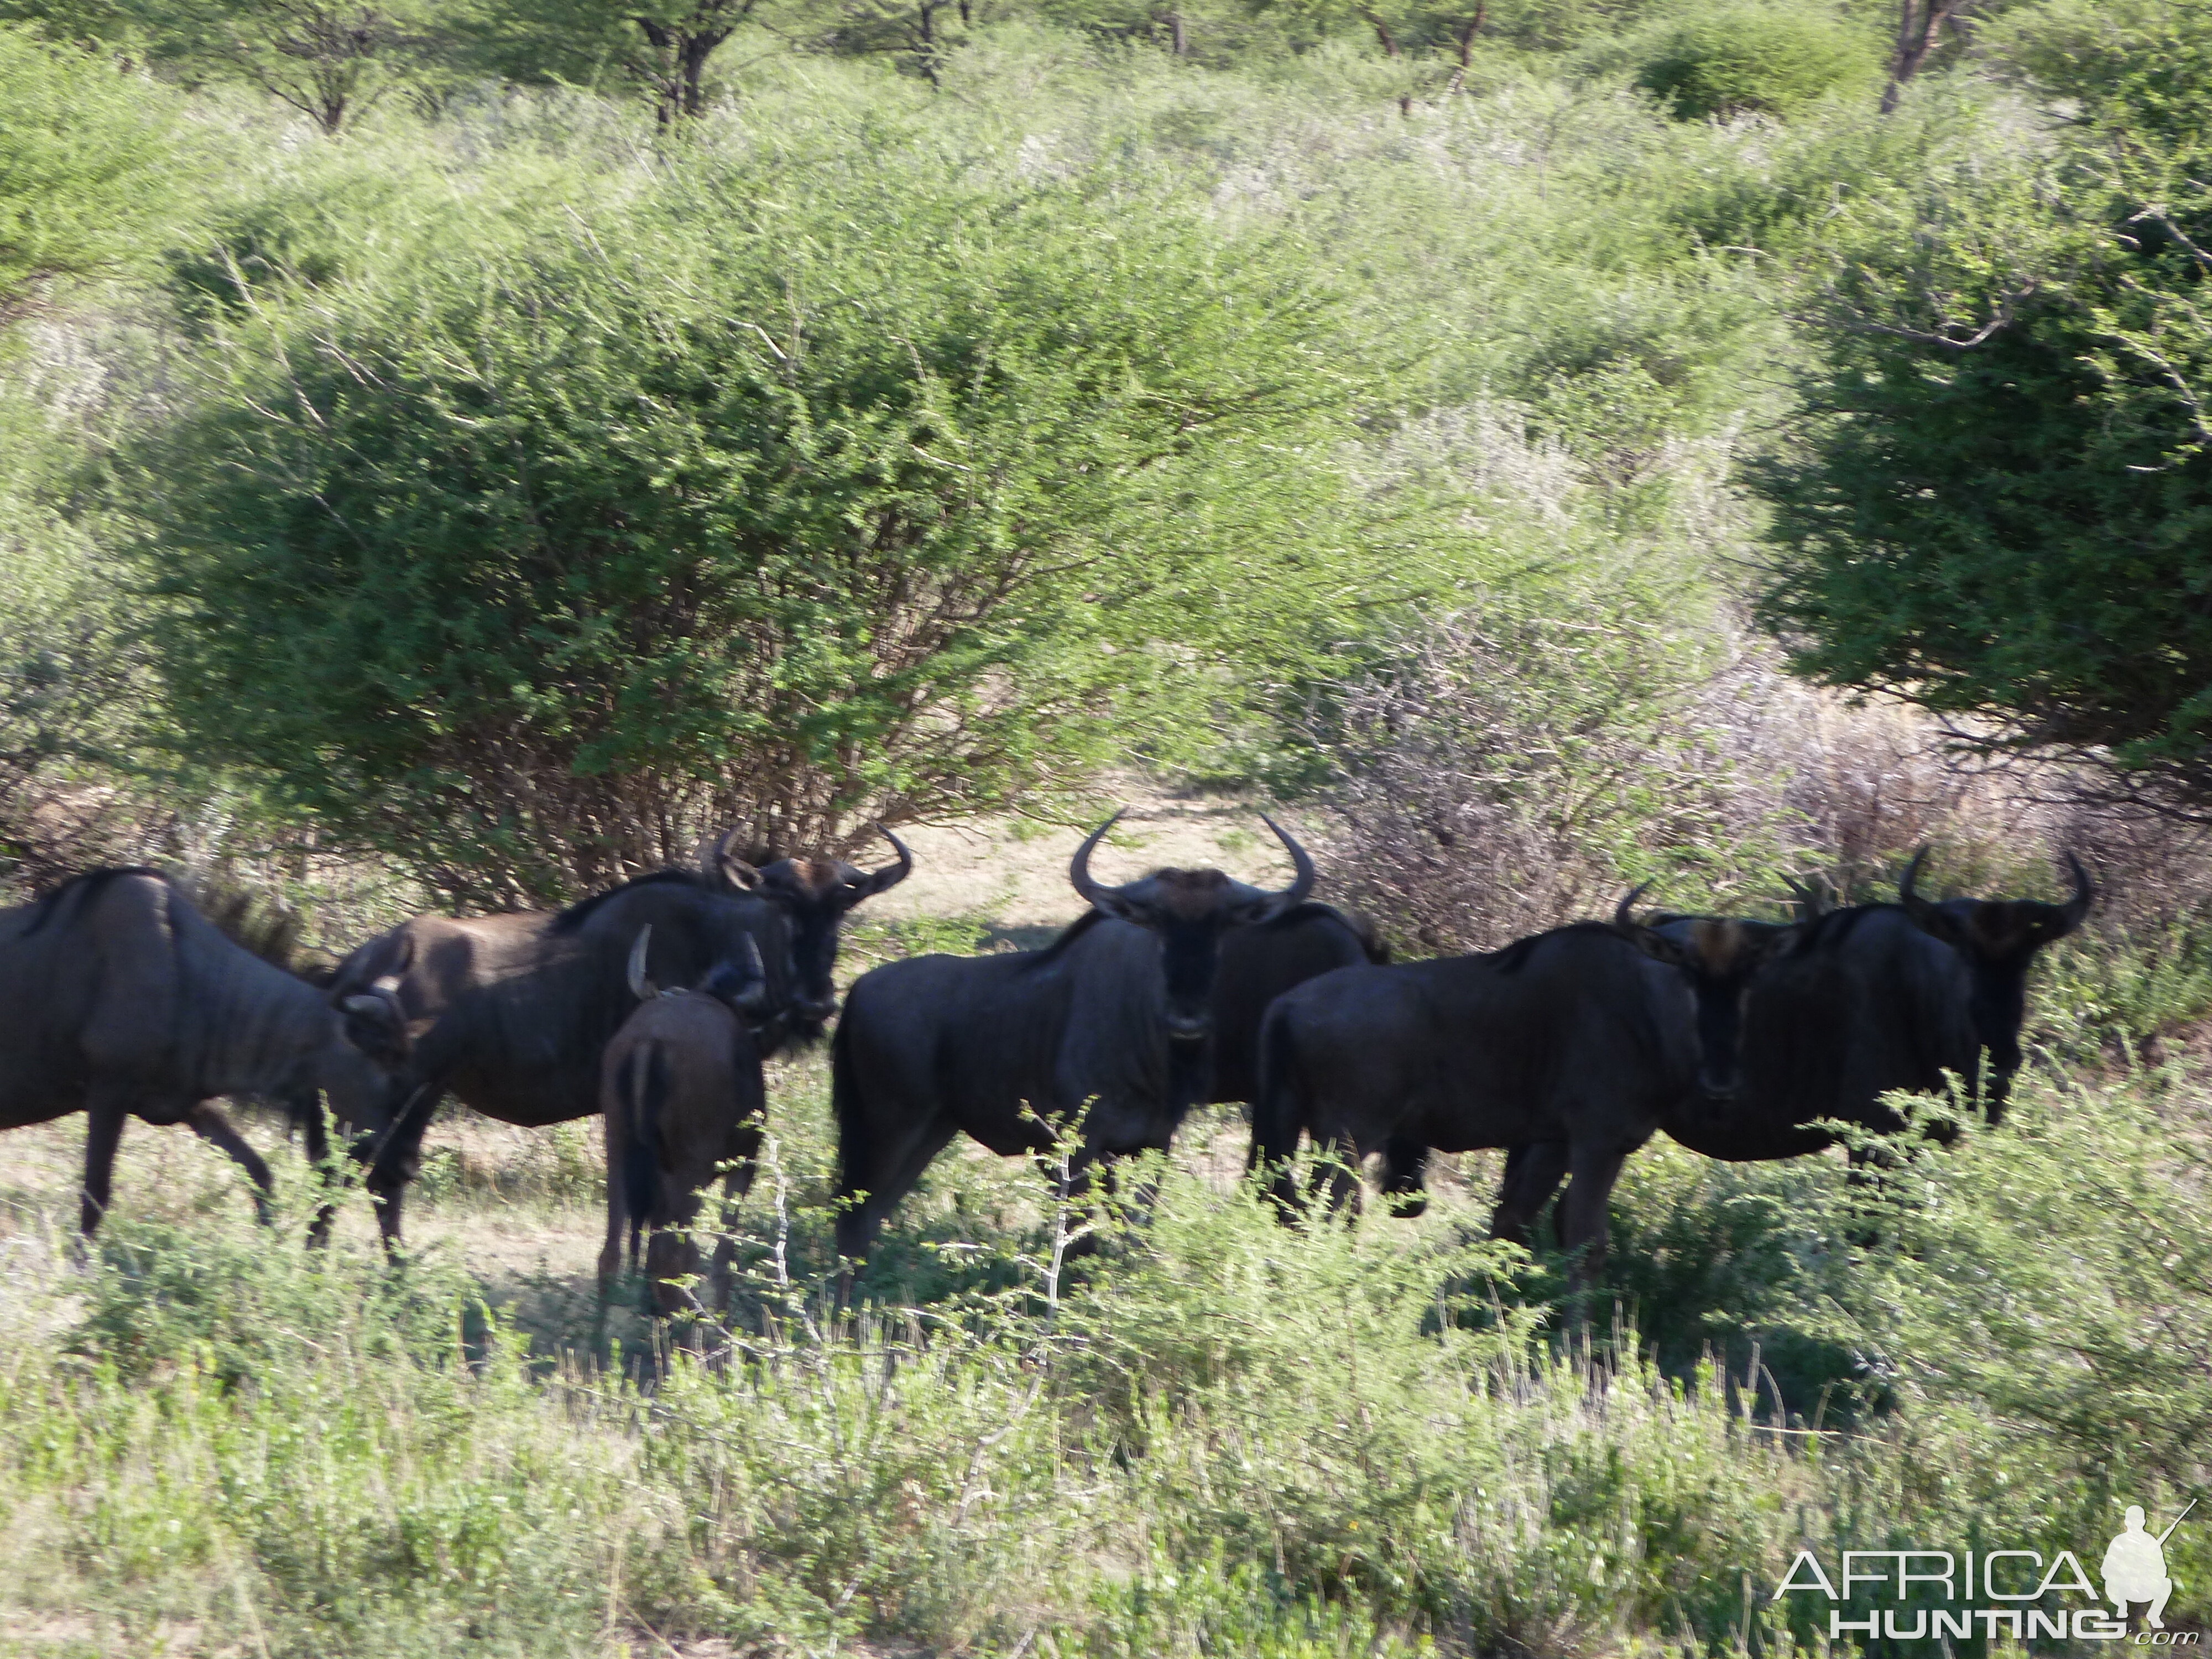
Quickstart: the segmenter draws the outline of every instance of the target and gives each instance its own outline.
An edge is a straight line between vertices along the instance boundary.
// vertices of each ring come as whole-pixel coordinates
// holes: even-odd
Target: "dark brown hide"
[[[1955,898],[1933,902],[1919,896],[1916,884],[1928,849],[1921,849],[1900,881],[1899,904],[1920,927],[1955,951],[1966,968],[1970,984],[1970,1011],[1977,1039],[1990,1056],[1990,1073],[1983,1088],[1984,1109],[1991,1123],[2001,1120],[2014,1077],[2023,1061],[2019,1039],[2025,1022],[2027,977],[2038,951],[2078,929],[2094,897],[2094,887],[2079,858],[2069,851],[2063,856],[2075,890],[2061,905],[2033,901]]]
[[[793,981],[787,915],[776,903],[751,893],[730,893],[718,878],[670,871],[629,883],[557,914],[521,913],[465,920],[422,916],[360,947],[341,963],[333,983],[339,992],[368,982],[393,983],[414,1041],[413,1074],[398,1127],[373,1153],[368,1180],[388,1243],[400,1237],[404,1188],[418,1169],[422,1140],[439,1098],[448,1092],[488,1116],[527,1127],[588,1117],[601,1109],[601,1062],[606,1045],[635,1005],[626,982],[627,958],[641,928],[652,928],[650,975],[661,984],[700,985],[719,967],[757,956],[765,964],[769,1014],[759,1041],[765,1054],[789,1038]]]
[[[1275,1199],[1287,1217],[1299,1203],[1285,1166],[1304,1134],[1346,1163],[1328,1181],[1334,1203],[1357,1194],[1351,1168],[1372,1152],[1385,1155],[1385,1188],[1402,1211],[1413,1211],[1428,1152],[1557,1143],[1565,1153],[1560,1175],[1571,1171],[1566,1240],[1590,1272],[1602,1250],[1607,1198],[1625,1158],[1650,1136],[1667,1105],[1686,1086],[1697,1064],[1689,987],[1606,924],[1583,923],[1523,939],[1497,952],[1392,965],[1347,967],[1311,980],[1276,999],[1262,1025],[1260,1099],[1255,1109],[1254,1163],[1280,1170]],[[1498,1237],[1518,1237],[1527,1220],[1503,1202],[1492,1223]]]
[[[664,1317],[695,1305],[678,1280],[698,1271],[698,1252],[690,1230],[697,1215],[701,1192],[726,1165],[725,1201],[735,1201],[750,1189],[766,1106],[760,1054],[744,1018],[720,996],[678,991],[642,1001],[606,1048],[602,1071],[608,1176],[608,1228],[599,1269],[603,1291],[619,1269],[625,1231],[633,1269],[637,1265],[640,1238],[650,1229],[653,1236],[647,1255],[654,1314]],[[713,1283],[714,1306],[727,1307],[729,1252],[726,1241],[716,1252]]]
[[[267,1095],[302,1115],[317,1162],[323,1153],[318,1090],[372,1097],[389,1085],[392,1065],[405,1058],[392,1006],[368,987],[335,1006],[312,986],[230,942],[157,872],[126,867],[86,872],[30,906],[0,912],[0,1004],[10,1012],[0,1029],[0,1129],[43,1122],[82,1109],[89,1115],[81,1226],[90,1234],[109,1204],[113,1158],[126,1116],[163,1126],[184,1122],[240,1162],[265,1194],[270,1172],[209,1100],[222,1095]]]
[[[1386,963],[1389,955],[1365,919],[1348,916],[1326,904],[1307,902],[1265,923],[1234,931],[1224,936],[1212,996],[1208,1086],[1203,1099],[1211,1103],[1248,1103],[1257,1098],[1259,1033],[1267,1008],[1277,996],[1310,979],[1340,967]]]
[[[927,956],[885,964],[855,981],[833,1045],[833,1090],[839,1133],[840,1252],[863,1257],[886,1215],[956,1133],[964,1132],[1003,1156],[1044,1149],[1077,1112],[1085,1112],[1079,1161],[1168,1146],[1182,1116],[1202,1094],[1213,981],[1224,936],[1297,907],[1313,884],[1311,860],[1273,821],[1298,872],[1287,892],[1268,894],[1211,871],[1164,871],[1116,888],[1091,879],[1088,858],[1113,819],[1087,839],[1071,866],[1071,883],[1095,908],[1044,950],[970,957]]]

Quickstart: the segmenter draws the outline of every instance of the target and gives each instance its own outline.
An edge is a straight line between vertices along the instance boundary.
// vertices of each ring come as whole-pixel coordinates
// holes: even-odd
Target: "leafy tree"
[[[1815,8],[1754,4],[1725,6],[1690,15],[1665,27],[1636,76],[1637,84],[1662,99],[1680,119],[1701,119],[1750,112],[1788,116],[1832,91],[1871,85],[1877,70],[1876,54],[1864,33],[1830,11]]]
[[[709,64],[739,29],[763,21],[764,0],[639,0],[639,3],[614,3],[612,0],[490,0],[473,27],[489,57],[507,73],[522,81],[559,81],[587,85],[610,68],[653,98],[659,125],[667,130],[683,118],[699,116],[707,107]]]
[[[2212,97],[2172,65],[2206,61],[2212,26],[2201,8],[2134,0],[2099,12],[2085,52],[2068,40],[2089,15],[2070,5],[2020,18],[2006,35],[2015,58],[2072,106],[2081,133],[2045,176],[1966,171],[1893,215],[1873,216],[1845,250],[1833,282],[1825,361],[1810,380],[1796,443],[1761,471],[1782,552],[1766,611],[1798,641],[1798,665],[1832,684],[1891,691],[1964,721],[1968,740],[1986,748],[2052,749],[2111,763],[2118,781],[2201,811],[2212,799],[2212,317],[2203,302],[2212,272]]]
[[[2015,11],[1983,31],[1982,48],[1989,59],[2046,100],[2066,100],[2076,125],[2122,146],[2147,141],[2199,155],[2207,146],[2207,113],[2212,113],[2212,20],[2202,7],[2169,0],[2116,0],[2092,4],[2081,0],[2048,0],[2047,3]]]
[[[334,134],[397,89],[434,71],[442,43],[438,14],[428,0],[170,0],[160,15],[159,54],[170,62],[251,84],[315,121],[325,134]]]
[[[167,682],[194,753],[251,775],[345,845],[391,857],[447,891],[487,902],[544,898],[688,852],[702,830],[729,823],[770,849],[839,842],[876,817],[892,823],[1076,788],[1109,755],[1182,753],[1241,697],[1238,667],[1272,686],[1420,571],[1365,562],[1336,457],[1351,435],[1328,302],[1308,289],[1297,251],[1233,241],[1173,201],[1132,204],[1083,184],[985,188],[956,157],[888,150],[879,130],[866,148],[806,165],[765,157],[710,175],[702,160],[631,207],[521,237],[485,224],[348,283],[264,295],[235,318],[210,313],[220,368],[194,407],[126,458],[123,484],[143,531],[143,564],[173,605],[157,628]]]
[[[149,228],[170,207],[163,189],[173,164],[167,100],[159,90],[73,50],[48,46],[22,28],[0,25],[0,327],[21,315],[56,280],[113,269],[138,252]]]
[[[1899,0],[1897,30],[1890,61],[1888,79],[1880,106],[1884,114],[1894,112],[1901,98],[1904,86],[1948,45],[1960,40],[1965,19],[1975,9],[1976,0]]]
[[[1322,27],[1352,24],[1371,35],[1376,46],[1389,58],[1435,52],[1449,54],[1462,76],[1471,67],[1477,42],[1487,39],[1527,46],[1565,45],[1604,15],[1603,0],[1247,0],[1255,13],[1283,15]]]

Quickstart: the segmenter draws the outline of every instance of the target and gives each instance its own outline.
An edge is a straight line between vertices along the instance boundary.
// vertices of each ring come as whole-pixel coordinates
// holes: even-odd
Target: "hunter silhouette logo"
[[[2124,1514],[2125,1529],[2108,1546],[2101,1566],[2107,1599],[2112,1602],[2120,1618],[2126,1619],[2130,1602],[2150,1603],[2146,1622],[2152,1630],[2164,1629],[2163,1612],[2176,1586],[2166,1572],[2162,1546],[2196,1504],[2195,1499],[2159,1534],[2153,1536],[2145,1530],[2145,1511],[2139,1506],[2130,1506]]]
[[[2167,1571],[2163,1547],[2197,1504],[2194,1499],[2159,1534],[2148,1531],[2144,1509],[2131,1505],[2124,1513],[2124,1528],[2107,1547],[2101,1563],[2102,1596],[2075,1553],[2062,1549],[2047,1562],[2039,1551],[2017,1548],[1969,1551],[1895,1549],[1844,1552],[1833,1577],[1811,1551],[1800,1551],[1775,1594],[1777,1602],[1794,1593],[1816,1593],[1834,1604],[1856,1603],[1862,1616],[1852,1618],[1842,1604],[1830,1607],[1827,1634],[1832,1640],[1851,1635],[1902,1642],[1982,1639],[2129,1641],[2130,1607],[2147,1607],[2143,1628],[2132,1637],[2132,1644],[2162,1648],[2201,1646],[2203,1632],[2166,1632],[2163,1614],[2179,1586]]]

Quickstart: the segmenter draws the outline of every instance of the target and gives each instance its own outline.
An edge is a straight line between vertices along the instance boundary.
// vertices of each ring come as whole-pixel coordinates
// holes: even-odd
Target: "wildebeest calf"
[[[696,1305],[679,1280],[697,1271],[700,1254],[689,1230],[697,1213],[700,1190],[724,1169],[726,1196],[740,1198],[750,1188],[760,1146],[765,1099],[757,1027],[768,1015],[770,999],[757,950],[749,950],[743,963],[719,964],[696,991],[659,992],[645,974],[651,927],[641,930],[629,961],[629,981],[641,1004],[609,1043],[601,1068],[608,1176],[608,1231],[599,1267],[603,1292],[619,1269],[625,1231],[633,1269],[637,1266],[641,1235],[653,1230],[646,1256],[654,1315],[664,1317]],[[715,1254],[713,1295],[717,1308],[727,1305],[730,1251],[726,1239]]]

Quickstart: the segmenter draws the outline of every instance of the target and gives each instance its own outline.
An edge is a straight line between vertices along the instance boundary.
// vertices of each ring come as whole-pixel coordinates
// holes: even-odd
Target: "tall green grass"
[[[1277,1226],[1202,1133],[1123,1217],[1061,1206],[1048,1172],[971,1158],[945,1159],[844,1309],[828,1251],[827,1151],[818,1092],[799,1087],[741,1228],[746,1265],[738,1316],[692,1351],[614,1348],[599,1365],[532,1343],[447,1247],[386,1267],[356,1221],[326,1254],[301,1247],[302,1182],[282,1228],[257,1231],[233,1192],[113,1218],[88,1266],[72,1266],[57,1205],[9,1233],[0,1356],[0,1619],[14,1652],[636,1653],[715,1636],[744,1651],[831,1653],[866,1638],[941,1652],[1121,1656],[1785,1651],[1817,1634],[1771,1597],[1795,1552],[1983,1540],[2083,1549],[2117,1529],[2117,1504],[2161,1505],[2211,1474],[2212,1245],[2203,1237],[2204,1122],[2188,1089],[2152,1081],[2099,1092],[2026,1091],[2013,1123],[1946,1150],[1909,1145],[1881,1184],[1852,1183],[1838,1158],[1725,1167],[1657,1146],[1634,1159],[1617,1203],[1612,1289],[1622,1312],[1580,1324],[1540,1297],[1541,1268],[1483,1241],[1480,1205],[1443,1201],[1425,1218]],[[2185,1527],[2169,1546],[2181,1626],[2203,1614],[2212,1555]],[[1091,1255],[1063,1248],[1096,1224]]]

